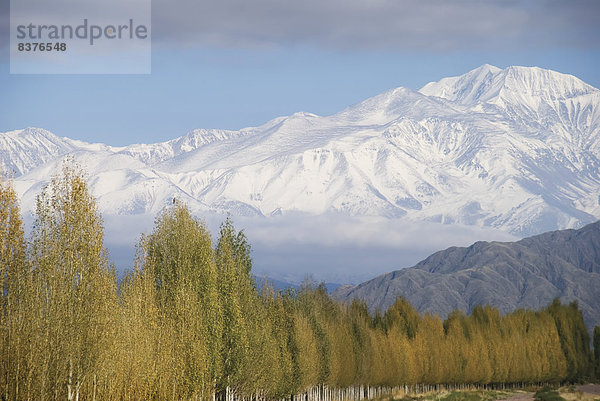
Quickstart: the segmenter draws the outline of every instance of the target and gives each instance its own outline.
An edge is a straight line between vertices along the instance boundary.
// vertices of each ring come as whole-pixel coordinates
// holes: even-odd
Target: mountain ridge
[[[355,298],[364,300],[372,310],[376,309],[385,310],[400,296],[404,297],[422,313],[429,312],[445,316],[457,308],[468,313],[477,305],[489,304],[496,307],[504,314],[519,308],[538,309],[547,305],[556,297],[564,301],[578,301],[589,329],[600,324],[600,220],[577,230],[559,230],[545,233],[513,242],[477,242],[468,247],[452,247],[435,253],[413,266],[385,274],[355,286],[343,286],[334,291],[333,296],[340,301],[348,302]]]
[[[579,227],[600,218],[600,91],[572,76],[533,67],[509,67],[505,69],[485,65],[458,77],[445,78],[415,91],[400,86],[350,106],[328,117],[304,112],[276,118],[260,126],[238,130],[198,129],[170,141],[115,147],[62,138],[36,127],[0,135],[0,166],[15,173],[17,190],[23,196],[25,208],[32,208],[39,189],[64,156],[71,155],[88,169],[92,190],[104,214],[154,214],[175,197],[185,200],[195,212],[214,212],[263,217],[291,213],[321,214],[330,212],[452,224],[497,228],[522,236],[555,229]]]

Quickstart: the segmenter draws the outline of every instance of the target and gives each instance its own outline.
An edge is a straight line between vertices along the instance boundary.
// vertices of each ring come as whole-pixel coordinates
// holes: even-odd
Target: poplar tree
[[[311,283],[305,283],[300,290],[298,298],[299,306],[307,318],[316,340],[318,365],[318,377],[316,385],[320,385],[327,384],[331,373],[331,362],[332,354],[331,340],[328,336],[327,327],[327,319],[332,310],[333,301],[328,297],[325,286],[321,285],[316,288],[312,288]]]
[[[495,308],[476,306],[470,316],[456,310],[442,323],[438,316],[421,315],[402,297],[384,313],[370,314],[364,301],[341,305],[330,298],[324,286],[307,282],[300,290],[281,293],[266,283],[259,294],[252,273],[251,249],[243,231],[237,231],[228,217],[222,225],[214,248],[207,226],[193,217],[186,206],[176,202],[159,214],[153,231],[140,240],[134,271],[126,276],[119,291],[103,245],[102,221],[80,170],[67,163],[38,198],[36,219],[29,248],[25,244],[16,194],[10,185],[0,181],[0,398],[13,400],[88,399],[156,400],[225,398],[280,399],[309,390],[311,399],[328,388],[450,383],[523,383],[585,380],[600,372],[600,327],[594,329],[594,355],[590,351],[588,334],[578,304],[561,305],[558,299],[541,312],[518,310],[503,316]]]
[[[78,399],[81,392],[88,392],[92,397],[96,396],[99,380],[107,380],[111,375],[105,353],[113,344],[115,323],[114,318],[117,305],[115,272],[109,265],[107,252],[103,244],[103,232],[102,221],[81,170],[67,161],[63,166],[61,175],[54,177],[37,200],[37,214],[32,235],[31,255],[38,312],[41,320],[36,328],[38,336],[36,340],[37,364],[36,380],[39,385],[36,398],[43,399],[49,394],[61,395],[68,400]]]
[[[355,383],[366,383],[371,374],[370,369],[373,362],[373,345],[371,341],[371,337],[369,333],[371,328],[371,320],[366,303],[363,301],[354,299],[348,311],[350,320],[352,325],[353,343],[353,349],[356,363],[355,372]]]
[[[317,340],[308,317],[301,311],[297,309],[297,301],[294,299],[294,309],[288,309],[293,315],[293,324],[291,337],[293,338],[292,355],[296,391],[305,391],[318,383],[319,371],[319,361]]]
[[[468,346],[467,339],[468,331],[466,327],[466,315],[461,311],[456,310],[449,314],[448,318],[444,321],[443,326],[447,342],[448,349],[448,353],[445,359],[448,361],[448,368],[451,372],[450,376],[447,378],[446,382],[451,383],[466,383],[465,370],[467,361],[465,355]]]
[[[567,365],[567,379],[573,381],[578,379],[591,377],[592,372],[591,365],[592,356],[589,347],[590,339],[581,313],[576,302],[572,302],[567,306],[563,306],[557,298],[552,303],[547,310],[554,319]]]
[[[352,326],[345,309],[339,305],[335,305],[339,310],[335,317],[332,317],[327,327],[328,336],[331,340],[332,349],[331,374],[329,382],[333,387],[346,388],[353,384],[355,376],[356,366],[355,353],[348,351],[353,349]]]
[[[27,360],[27,348],[31,334],[27,323],[31,317],[32,309],[28,306],[29,298],[27,293],[30,285],[30,279],[25,259],[26,246],[24,241],[23,226],[16,194],[10,182],[6,182],[0,178],[0,389],[4,389],[0,395],[6,399],[19,399],[21,389],[26,386],[27,380],[32,367]]]
[[[193,217],[185,205],[176,201],[173,206],[165,209],[158,217],[153,232],[142,240],[142,247],[144,255],[143,274],[151,277],[155,285],[156,304],[160,312],[161,322],[171,328],[175,334],[171,352],[179,359],[172,361],[180,374],[172,385],[179,389],[179,394],[189,397],[196,395],[206,395],[214,393],[216,382],[223,372],[220,364],[222,323],[221,309],[219,301],[216,265],[214,261],[210,234],[205,226]]]
[[[120,327],[122,335],[119,337],[118,356],[117,390],[115,398],[126,400],[148,399],[166,397],[166,394],[160,392],[160,380],[172,382],[169,377],[173,372],[166,367],[172,365],[169,361],[170,355],[170,347],[165,342],[165,329],[170,329],[160,321],[160,312],[156,300],[156,289],[154,277],[143,269],[145,255],[138,253],[134,271],[127,275],[122,281],[120,290],[121,296],[121,322]]]
[[[288,318],[284,302],[284,298],[280,292],[276,292],[271,284],[263,282],[261,294],[261,298],[265,306],[266,319],[262,319],[262,324],[260,330],[263,338],[258,348],[252,352],[253,357],[260,368],[254,370],[257,376],[252,391],[257,392],[262,384],[265,390],[269,390],[268,395],[275,398],[281,398],[286,397],[296,392],[296,384],[294,380],[294,368],[292,360],[292,352],[290,348],[290,338],[291,323]]]
[[[383,319],[386,327],[397,326],[406,334],[409,339],[413,339],[416,335],[421,319],[415,308],[403,297],[398,297],[395,302],[386,312]]]
[[[229,217],[221,226],[219,237],[215,251],[215,256],[218,273],[218,287],[223,316],[223,328],[221,337],[222,345],[220,359],[223,368],[223,372],[217,384],[217,392],[223,393],[230,388],[235,386],[241,381],[244,369],[248,367],[248,359],[250,347],[246,317],[243,313],[244,302],[249,301],[250,283],[250,272],[251,264],[249,258],[249,250],[243,233],[237,234]]]

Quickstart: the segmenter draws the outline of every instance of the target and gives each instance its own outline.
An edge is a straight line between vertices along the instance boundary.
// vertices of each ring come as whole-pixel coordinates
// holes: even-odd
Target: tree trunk
[[[95,373],[94,375],[93,392],[92,401],[96,401],[96,397],[97,383],[97,377]]]
[[[69,373],[67,387],[68,392],[67,393],[67,400],[69,401],[73,401],[72,381],[73,371],[73,366],[71,358],[69,361]]]

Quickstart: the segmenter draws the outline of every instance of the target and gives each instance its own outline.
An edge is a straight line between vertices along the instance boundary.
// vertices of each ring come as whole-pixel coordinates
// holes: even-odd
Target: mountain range
[[[600,91],[573,76],[534,67],[509,67],[504,69],[484,65],[461,76],[430,83],[417,91],[405,88],[393,89],[326,117],[303,112],[272,120],[263,125],[234,131],[199,129],[167,142],[118,147],[63,138],[38,127],[0,133],[0,169],[13,173],[24,211],[34,210],[35,198],[65,156],[70,155],[87,169],[90,186],[102,213],[114,215],[154,215],[175,198],[185,201],[193,211],[264,217],[292,214],[318,215],[328,213],[357,216],[376,216],[413,222],[432,222],[496,228],[520,237],[558,229],[581,227],[600,218]]]
[[[513,242],[478,242],[468,247],[453,247],[433,254],[413,267],[403,269],[380,276],[356,286],[343,286],[333,291],[333,296],[339,300],[348,302],[355,298],[363,299],[372,310],[385,310],[394,303],[398,296],[403,296],[421,313],[429,312],[445,316],[456,309],[470,313],[476,305],[493,305],[504,313],[520,308],[539,309],[551,303],[554,298],[559,298],[563,301],[577,301],[589,330],[600,323],[600,220],[577,230],[570,229],[550,232]]]

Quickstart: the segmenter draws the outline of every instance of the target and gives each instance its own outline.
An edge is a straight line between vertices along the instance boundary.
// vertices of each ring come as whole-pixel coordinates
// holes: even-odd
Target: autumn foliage
[[[225,394],[239,398],[282,399],[325,385],[332,388],[426,384],[471,384],[554,382],[591,378],[595,371],[588,333],[576,304],[563,305],[557,301],[541,311],[518,310],[503,316],[493,307],[477,306],[469,316],[457,311],[443,321],[437,316],[420,314],[402,297],[384,313],[371,314],[363,302],[341,305],[330,298],[324,287],[306,283],[299,291],[277,291],[265,282],[259,289],[251,273],[250,247],[243,232],[237,232],[229,218],[222,225],[216,242],[206,227],[179,201],[164,209],[156,220],[154,230],[140,239],[134,270],[118,284],[103,244],[102,220],[82,174],[76,168],[65,166],[62,175],[54,178],[38,199],[36,220],[28,242],[24,237],[17,197],[9,183],[0,182],[0,399],[13,400],[112,400],[223,399]]]

